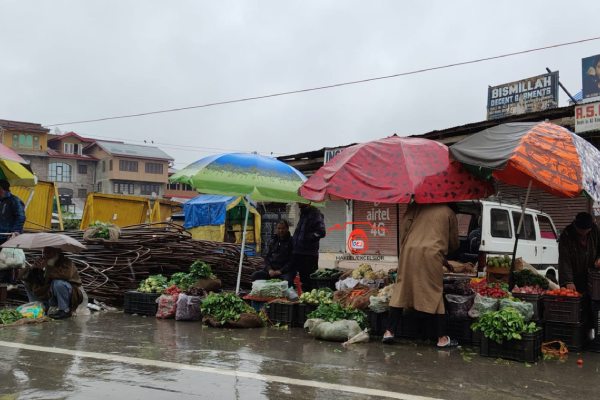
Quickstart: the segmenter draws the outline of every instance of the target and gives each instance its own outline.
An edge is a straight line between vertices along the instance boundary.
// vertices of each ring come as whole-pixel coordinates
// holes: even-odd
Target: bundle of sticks
[[[235,244],[198,240],[193,240],[190,234],[177,224],[159,223],[138,225],[121,228],[119,239],[114,241],[83,241],[83,231],[62,232],[85,244],[88,249],[78,254],[68,255],[77,265],[85,290],[89,297],[114,305],[122,303],[124,291],[136,289],[140,281],[153,274],[162,274],[168,277],[176,272],[188,272],[191,264],[198,259],[211,265],[213,271],[222,282],[225,289],[235,289],[237,277],[241,245]],[[242,267],[241,288],[248,288],[251,284],[251,274],[264,265],[261,257],[245,256]]]

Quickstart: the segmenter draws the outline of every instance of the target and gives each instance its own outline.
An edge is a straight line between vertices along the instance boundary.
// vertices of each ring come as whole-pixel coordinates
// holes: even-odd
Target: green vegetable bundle
[[[359,310],[349,307],[344,307],[338,303],[333,303],[329,304],[322,304],[314,311],[308,314],[308,318],[319,318],[329,322],[333,322],[339,320],[355,320],[363,329],[367,327],[367,321],[366,314]]]
[[[341,275],[341,271],[337,269],[326,268],[324,269],[320,269],[316,271],[310,275],[310,278],[315,279],[333,279],[338,277]]]
[[[160,293],[167,288],[167,278],[160,274],[150,276],[140,283],[138,288],[138,292],[147,293]]]
[[[22,314],[19,312],[15,310],[11,309],[3,309],[1,310],[0,311],[0,324],[11,324],[23,318]]]
[[[187,290],[197,282],[197,279],[191,276],[190,274],[182,272],[177,272],[172,275],[168,283],[168,286],[176,285],[180,290],[185,291]]]
[[[544,277],[528,269],[524,269],[524,270],[513,273],[514,281],[515,285],[520,287],[531,286],[537,286],[545,290],[549,288],[548,280]]]
[[[522,339],[522,334],[527,333],[535,333],[538,329],[535,323],[525,323],[523,316],[514,308],[508,307],[499,311],[489,312],[482,315],[477,322],[472,325],[473,330],[482,332],[486,338],[493,340],[498,343],[501,343],[505,340]]]
[[[309,292],[303,292],[300,297],[300,302],[307,304],[317,305],[322,304],[329,304],[333,302],[333,291],[328,288],[321,288],[319,289],[313,289]]]
[[[213,273],[210,265],[200,260],[196,260],[190,267],[190,271],[189,275],[197,280],[200,279],[216,279],[216,277]]]
[[[211,293],[203,301],[201,305],[201,310],[204,315],[215,318],[219,323],[224,324],[229,321],[237,321],[242,313],[254,313],[255,311],[240,298],[236,295],[232,293]]]
[[[113,226],[113,225],[107,223],[99,222],[101,221],[97,221],[90,225],[91,228],[98,228],[98,230],[94,235],[94,237],[99,238],[109,239],[110,237],[110,232],[109,228]]]

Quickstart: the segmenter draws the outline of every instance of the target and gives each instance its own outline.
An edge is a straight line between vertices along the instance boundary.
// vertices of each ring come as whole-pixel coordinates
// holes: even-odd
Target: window
[[[134,194],[135,185],[134,183],[126,182],[115,182],[113,186],[113,193],[120,194]]]
[[[87,196],[87,190],[85,189],[78,189],[77,196],[79,198],[86,198]]]
[[[87,164],[78,164],[78,173],[84,175],[88,174],[87,173]]]
[[[194,191],[194,190],[191,186],[187,184],[177,183],[170,183],[167,185],[167,189],[170,190],[177,190],[190,191]]]
[[[460,237],[464,237],[468,236],[471,222],[472,218],[472,215],[468,214],[457,213],[458,229],[458,233]]]
[[[104,159],[102,162],[102,172],[106,172],[106,163]]]
[[[538,221],[540,229],[540,232],[541,238],[548,239],[552,239],[556,240],[558,237],[553,225],[548,217],[539,215],[541,216],[538,216]]]
[[[98,182],[97,187],[97,192],[103,193],[102,192],[102,182]]]
[[[26,134],[22,133],[20,134],[13,134],[13,147],[15,148],[36,150],[39,149],[39,137],[36,135]],[[34,145],[34,138],[35,140],[35,148]]]
[[[160,184],[141,184],[141,194],[144,195],[150,195],[155,192],[156,196],[160,194]]]
[[[536,240],[536,235],[534,222],[532,214],[525,214],[525,216],[519,237],[520,240]],[[515,231],[517,231],[519,222],[521,216],[521,212],[512,212],[513,219]]]
[[[138,172],[138,161],[120,160],[119,163],[119,170],[121,171]]]
[[[71,182],[71,165],[64,163],[49,163],[49,172],[48,176],[50,181],[57,182]]]
[[[111,160],[113,159],[109,160],[109,170],[112,171],[113,169],[113,160]]]
[[[83,147],[78,144],[74,143],[64,143],[63,147],[64,149],[64,153],[67,154],[74,154],[81,155],[82,153],[82,148]]]
[[[146,173],[157,174],[163,174],[163,164],[159,163],[147,163],[149,162],[145,163],[145,171]]]
[[[508,211],[500,209],[491,209],[491,233],[492,237],[505,238],[512,238],[512,231],[511,227],[510,218]]]

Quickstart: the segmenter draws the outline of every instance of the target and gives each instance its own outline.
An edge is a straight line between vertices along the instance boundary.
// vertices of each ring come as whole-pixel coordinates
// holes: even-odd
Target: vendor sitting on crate
[[[252,274],[252,280],[262,280],[275,279],[288,280],[287,274],[289,269],[289,265],[292,255],[292,238],[289,232],[289,222],[282,220],[278,222],[276,229],[276,235],[274,235],[268,246],[268,251],[264,259],[265,266],[264,269],[257,271]]]
[[[47,310],[50,306],[57,307],[57,310],[49,315],[52,319],[62,319],[70,317],[72,311],[76,309],[83,299],[83,295],[80,289],[82,283],[80,277],[76,268],[72,261],[63,254],[62,250],[51,247],[44,247],[42,256],[33,261],[31,267],[22,270],[21,278],[24,282],[29,301],[40,301],[44,303]]]
[[[565,229],[560,236],[559,243],[559,281],[561,286],[583,293],[587,293],[588,270],[600,267],[600,234],[591,214],[585,212],[577,213],[575,220],[569,225]]]

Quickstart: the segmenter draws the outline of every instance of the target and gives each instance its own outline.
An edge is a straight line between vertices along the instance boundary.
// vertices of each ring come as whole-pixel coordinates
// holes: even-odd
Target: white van
[[[500,201],[481,200],[483,201],[469,201],[457,203],[457,216],[459,223],[460,249],[454,256],[462,261],[478,261],[480,265],[484,264],[486,255],[512,255],[515,239],[515,235],[521,214],[521,206]],[[526,261],[552,280],[557,282],[558,274],[558,235],[554,223],[549,215],[527,207],[516,255]],[[480,230],[480,240],[477,240],[478,233],[476,229]]]

